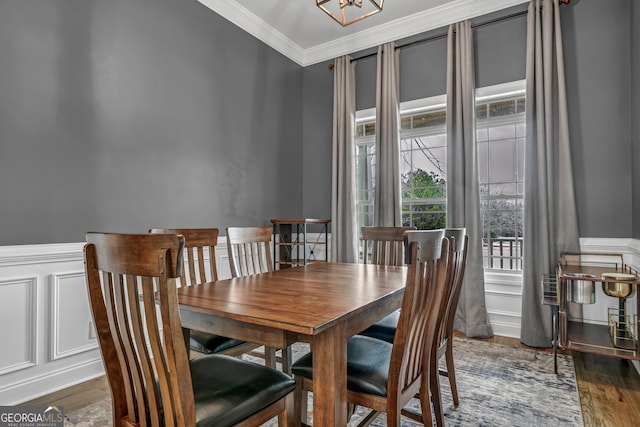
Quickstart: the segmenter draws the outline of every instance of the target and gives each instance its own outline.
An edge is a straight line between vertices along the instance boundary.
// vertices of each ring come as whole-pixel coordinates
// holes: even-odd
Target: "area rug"
[[[566,355],[558,355],[558,375],[553,373],[553,357],[550,353],[455,337],[454,342],[454,355],[460,404],[457,408],[453,406],[447,378],[441,378],[445,425],[452,426],[522,427],[527,426],[583,426],[583,419],[578,395],[572,358]],[[90,406],[68,413],[65,426],[82,427],[110,426],[110,409],[109,398]],[[358,408],[348,426],[355,426],[366,414],[365,408]],[[308,350],[304,344],[296,344],[293,349],[294,360]],[[371,425],[377,427],[386,427],[385,415],[381,413]],[[413,427],[423,425],[403,418],[402,427]],[[308,421],[312,424],[312,395],[310,395]],[[419,410],[419,402],[415,399],[408,405],[415,410]],[[277,427],[277,420],[271,420],[264,427]],[[260,360],[245,356],[249,360],[259,362]]]

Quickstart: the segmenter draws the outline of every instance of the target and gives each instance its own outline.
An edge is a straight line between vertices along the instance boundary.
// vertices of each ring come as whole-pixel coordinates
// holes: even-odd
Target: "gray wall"
[[[630,48],[631,58],[631,105],[632,109],[631,122],[631,140],[633,165],[632,163],[633,201],[633,237],[640,240],[640,4],[636,1],[630,1],[631,14],[631,22],[630,26],[631,30],[631,44]]]
[[[630,138],[630,33],[629,0],[620,0],[603,2],[595,0],[578,0],[563,8],[562,14],[563,34],[569,108],[569,117],[572,142],[572,153],[581,237],[632,237],[632,168]]]
[[[525,54],[523,48],[526,43],[526,16],[520,16],[475,28],[476,66],[476,86],[481,87],[523,79],[525,75]],[[446,93],[446,69],[447,37],[439,37],[447,32],[447,28],[442,28],[396,42],[398,46],[408,45],[400,49],[400,102],[440,95]],[[358,61],[356,69],[357,93],[357,108],[362,109],[375,107],[376,57],[368,57]],[[493,14],[485,17],[477,18],[478,23],[488,21],[499,15]],[[522,10],[522,7],[505,10],[502,14],[508,14]],[[354,57],[362,56],[374,51],[369,50],[355,54]],[[432,39],[422,43],[410,44],[424,39]]]
[[[0,245],[81,241],[86,230],[141,232],[152,226],[216,226],[268,224],[268,218],[290,216],[330,217],[331,124],[332,74],[324,62],[303,69],[194,0],[51,0],[47,2],[0,0],[0,212],[1,216]],[[640,39],[637,28],[640,23],[640,8],[629,0],[614,1],[576,0],[562,10],[574,166],[581,237],[640,237],[640,171],[632,166],[640,161]],[[476,28],[478,87],[524,78],[525,17],[520,17]],[[401,101],[444,93],[446,39],[438,39],[401,50]],[[375,57],[357,62],[358,109],[375,105]]]
[[[328,68],[330,61],[309,66],[304,68],[302,73],[303,89],[303,153],[302,181],[304,189],[303,193],[302,216],[309,218],[331,218],[331,186],[332,136],[333,72]]]
[[[194,0],[22,0],[0,0],[0,210],[1,214],[0,245],[83,241],[86,230],[144,232],[151,227],[185,227],[269,224],[269,218],[300,216],[302,207],[302,72],[299,66]]]
[[[639,54],[634,54],[634,72],[630,71],[629,49],[637,51],[640,46],[637,29],[633,36],[634,44],[630,46],[629,0],[605,2],[594,0],[573,0],[570,5],[562,7],[562,19],[574,172],[576,177],[576,193],[581,237],[631,237],[633,232],[632,215],[632,189],[636,197],[635,236],[640,235],[640,174],[632,166],[630,135],[630,79],[634,79],[635,100],[640,100]],[[476,55],[476,82],[479,87],[525,78],[526,16],[519,17],[477,27],[475,31]],[[401,101],[445,93],[446,39],[438,39],[400,50]],[[357,91],[357,109],[375,107],[375,57],[359,60],[356,69]],[[332,114],[329,106],[324,112],[314,109],[314,121],[305,133],[313,133],[315,151],[319,142],[331,146],[331,132],[324,132],[320,127]],[[313,203],[330,206],[330,183],[330,178],[323,181],[329,190],[319,190],[317,182],[312,185],[305,180],[304,193],[315,191],[326,198]],[[640,157],[640,101],[634,101],[635,157],[637,163]],[[486,17],[479,17],[475,21],[484,22],[498,16],[524,10],[523,6]],[[315,101],[304,93],[304,112]],[[640,24],[637,4],[633,15],[634,23]],[[329,157],[321,168],[330,171],[331,165]],[[324,86],[328,87],[326,73],[322,80]],[[399,44],[422,37],[418,36],[407,40],[400,40]],[[442,33],[443,28],[425,35]]]

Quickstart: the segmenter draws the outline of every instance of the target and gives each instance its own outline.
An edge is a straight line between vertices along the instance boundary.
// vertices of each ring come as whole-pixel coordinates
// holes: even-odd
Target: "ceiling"
[[[489,13],[530,1],[523,0],[386,0],[381,12],[345,27],[338,24],[316,6],[314,0],[198,0],[203,4],[249,33],[256,37],[302,66],[310,65],[381,44],[445,26],[449,24]]]

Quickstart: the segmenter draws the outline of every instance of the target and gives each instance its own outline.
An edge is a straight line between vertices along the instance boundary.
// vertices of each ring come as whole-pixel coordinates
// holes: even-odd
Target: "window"
[[[525,125],[524,80],[512,83],[476,89],[476,131],[478,150],[478,158],[483,240],[484,268],[489,269],[522,270],[523,217],[524,211],[524,165]]]
[[[484,267],[488,269],[522,270],[524,165],[524,81],[476,89],[476,119],[484,258]],[[412,225],[420,229],[433,229],[446,227],[446,95],[406,102],[400,105],[401,127],[400,140],[403,226]],[[373,225],[373,205],[375,182],[375,108],[356,112],[357,179],[357,202],[358,228]]]
[[[446,131],[446,98],[442,96],[424,100],[421,105],[411,105],[404,104],[405,109],[401,114],[400,158],[401,164],[402,218],[403,226],[415,226],[419,229],[437,229],[446,227]]]
[[[370,110],[357,112],[356,127],[356,181],[357,203],[357,211],[358,231],[364,226],[373,226],[373,210],[375,170],[375,110],[372,117]]]
[[[446,224],[446,120],[445,95],[431,98],[401,103],[401,133],[400,138],[402,209],[403,225],[413,225],[420,229],[443,228]],[[375,182],[375,109],[358,111],[356,123],[357,167],[357,190],[358,228],[373,225],[373,205]]]

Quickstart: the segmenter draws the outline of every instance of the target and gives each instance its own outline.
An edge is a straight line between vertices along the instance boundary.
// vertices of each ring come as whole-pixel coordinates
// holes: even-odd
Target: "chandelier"
[[[382,10],[384,0],[316,0],[317,6],[321,9],[342,26],[346,26],[379,12]]]

